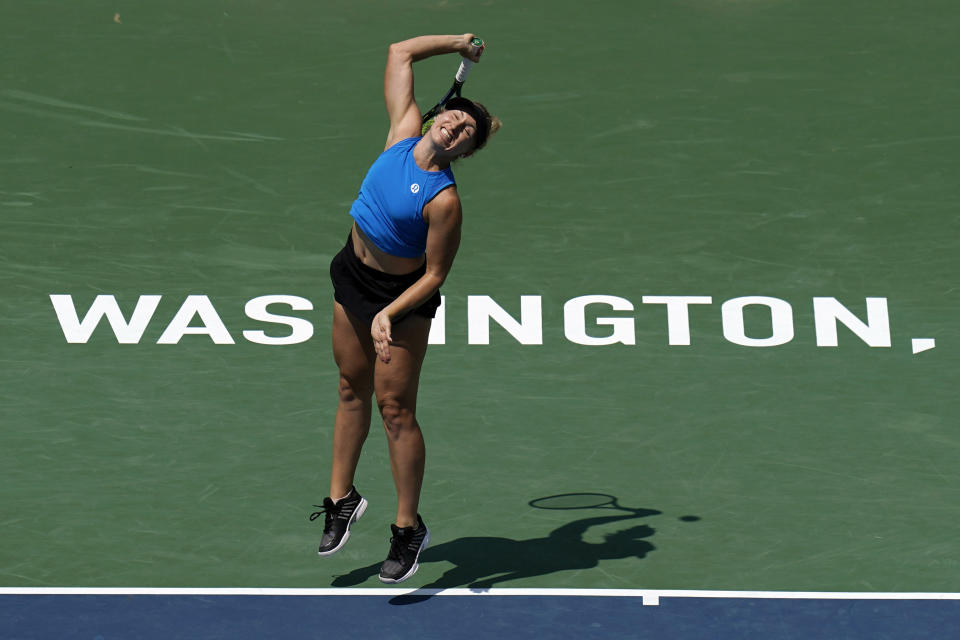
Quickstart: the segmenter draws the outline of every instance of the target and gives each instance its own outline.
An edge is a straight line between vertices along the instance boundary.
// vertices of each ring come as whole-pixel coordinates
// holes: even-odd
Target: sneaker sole
[[[350,535],[350,529],[351,525],[360,519],[365,512],[369,501],[361,497],[361,501],[347,525],[347,527],[343,537],[338,545],[329,551],[318,551],[318,555],[322,557],[326,557],[336,553],[348,542]]]
[[[430,539],[430,533],[428,527],[426,534],[418,550],[411,568],[408,572],[399,578],[396,579],[386,578],[379,576],[378,577],[381,582],[389,584],[394,584],[403,582],[413,576],[417,571],[419,567],[418,561],[420,553],[428,546]]]

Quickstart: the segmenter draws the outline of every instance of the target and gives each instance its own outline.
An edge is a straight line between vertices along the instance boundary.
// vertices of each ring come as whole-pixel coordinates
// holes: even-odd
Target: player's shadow
[[[561,571],[589,569],[598,566],[600,561],[610,559],[643,558],[656,548],[648,540],[656,531],[646,524],[636,524],[605,535],[602,542],[586,542],[583,535],[592,527],[619,522],[625,523],[662,513],[651,509],[625,509],[623,513],[575,519],[557,528],[544,537],[516,540],[500,537],[464,537],[428,548],[420,555],[420,563],[445,562],[454,565],[433,582],[422,586],[420,591],[392,598],[391,604],[410,604],[428,599],[432,590],[459,587],[487,589],[504,582],[546,575]],[[378,574],[380,562],[337,577],[332,584],[338,588],[360,584]]]

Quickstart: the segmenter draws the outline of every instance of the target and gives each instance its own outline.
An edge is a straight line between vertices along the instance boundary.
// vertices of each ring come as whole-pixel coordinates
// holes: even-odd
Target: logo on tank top
[[[418,193],[420,189],[420,185],[416,183],[414,183],[410,185],[410,189],[413,194],[417,194]]]

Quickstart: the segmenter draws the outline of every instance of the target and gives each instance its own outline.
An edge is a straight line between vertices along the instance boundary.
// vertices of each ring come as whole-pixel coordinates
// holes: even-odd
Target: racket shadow
[[[502,537],[469,536],[429,547],[420,555],[420,563],[446,562],[454,565],[434,581],[421,587],[422,591],[398,596],[390,600],[391,604],[412,604],[428,599],[434,590],[458,587],[486,589],[505,582],[546,575],[561,571],[590,569],[598,566],[601,560],[634,558],[642,559],[656,548],[649,540],[656,532],[653,528],[636,520],[662,513],[653,509],[622,509],[587,508],[569,512],[571,516],[591,512],[591,516],[576,518],[558,527],[541,537],[518,540]],[[376,563],[337,577],[332,584],[337,587],[356,586],[378,574],[380,564]],[[605,534],[601,542],[587,542],[583,535],[593,527],[612,524],[619,521],[630,526]]]

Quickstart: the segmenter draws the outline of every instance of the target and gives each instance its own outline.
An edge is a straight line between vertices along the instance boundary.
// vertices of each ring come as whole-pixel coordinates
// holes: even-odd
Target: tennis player
[[[318,553],[323,557],[337,552],[348,541],[350,526],[363,515],[368,503],[354,487],[354,477],[361,450],[369,431],[374,394],[385,429],[398,502],[389,551],[378,576],[385,583],[403,582],[417,571],[419,554],[429,543],[429,531],[418,511],[425,461],[424,441],[416,415],[418,385],[431,322],[441,301],[439,290],[451,268],[460,243],[462,209],[450,163],[475,153],[501,125],[481,104],[459,97],[451,99],[421,136],[421,114],[414,98],[413,63],[431,56],[454,53],[478,62],[479,52],[471,43],[474,34],[418,37],[390,45],[385,72],[384,93],[389,124],[385,150],[370,167],[350,212],[354,222],[345,246],[332,260],[330,270],[335,296],[332,333],[334,358],[339,369],[339,403],[335,418],[330,493],[312,519],[325,515],[325,526]]]

